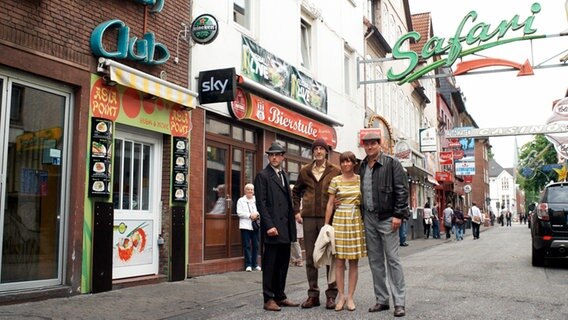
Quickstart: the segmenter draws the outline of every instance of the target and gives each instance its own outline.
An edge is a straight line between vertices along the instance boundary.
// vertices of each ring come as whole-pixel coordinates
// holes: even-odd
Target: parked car
[[[542,193],[540,200],[531,217],[532,255],[532,266],[543,266],[545,258],[568,258],[568,182],[552,182],[546,186]]]

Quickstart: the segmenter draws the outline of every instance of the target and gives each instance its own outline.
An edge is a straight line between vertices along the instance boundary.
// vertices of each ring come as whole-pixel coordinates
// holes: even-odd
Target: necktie
[[[282,186],[286,187],[285,186],[285,181],[283,175],[283,171],[280,170],[279,172],[279,176],[282,183]]]

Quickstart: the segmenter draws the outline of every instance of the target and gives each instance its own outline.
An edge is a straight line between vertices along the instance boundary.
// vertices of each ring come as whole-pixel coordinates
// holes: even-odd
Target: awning
[[[122,64],[106,58],[99,58],[99,63],[97,71],[107,73],[110,77],[110,81],[113,81],[121,85],[133,88],[151,95],[157,97],[176,103],[189,108],[195,108],[194,101],[198,94],[195,92],[159,78]]]
[[[435,186],[438,186],[439,184],[433,177],[429,175],[427,178],[428,182]]]

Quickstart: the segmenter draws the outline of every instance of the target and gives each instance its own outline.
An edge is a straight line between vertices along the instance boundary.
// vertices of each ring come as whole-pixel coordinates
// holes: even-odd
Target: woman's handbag
[[[425,221],[426,224],[428,225],[432,224],[432,218],[426,218]]]
[[[260,220],[258,219],[253,221],[252,222],[253,230],[256,231],[258,231],[260,228]]]
[[[481,223],[481,219],[480,216],[473,216],[473,222],[477,224],[480,224]]]

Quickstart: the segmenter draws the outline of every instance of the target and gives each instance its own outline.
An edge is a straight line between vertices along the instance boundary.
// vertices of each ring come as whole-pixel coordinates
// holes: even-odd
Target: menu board
[[[109,120],[101,118],[91,118],[91,141],[89,173],[89,195],[92,197],[108,197],[110,193],[111,168],[113,135],[112,131],[113,127],[113,122]]]
[[[187,193],[188,185],[187,181],[188,165],[188,139],[179,137],[173,137],[173,154],[172,177],[172,202],[187,202]]]

